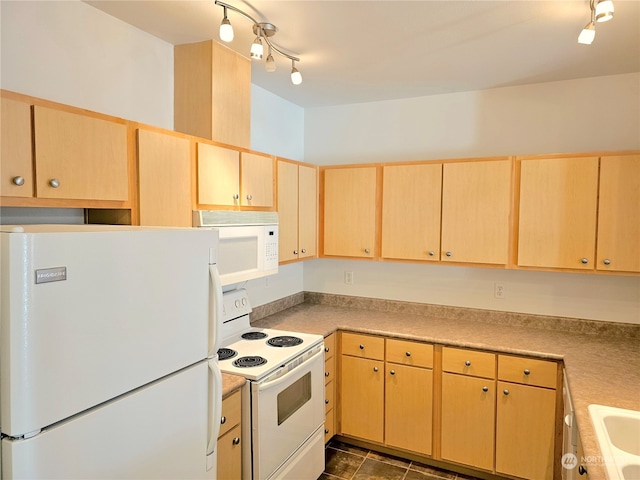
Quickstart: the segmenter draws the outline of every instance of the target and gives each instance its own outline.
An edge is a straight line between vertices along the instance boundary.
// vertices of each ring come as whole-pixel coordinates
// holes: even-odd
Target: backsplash
[[[364,310],[372,310],[450,319],[463,319],[486,323],[568,332],[579,334],[606,336],[623,336],[627,338],[640,338],[640,325],[624,323],[538,315],[447,306],[371,298],[311,292],[300,292],[293,295],[254,308],[251,317],[251,321],[256,321],[304,302],[312,304],[322,304],[346,308],[352,308]]]

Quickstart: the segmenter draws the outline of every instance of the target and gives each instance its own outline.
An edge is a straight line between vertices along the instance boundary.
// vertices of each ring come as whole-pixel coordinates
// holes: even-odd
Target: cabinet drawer
[[[325,420],[325,444],[334,436],[335,432],[335,419],[334,414],[335,410],[331,409],[330,411],[326,413]]]
[[[221,428],[220,426],[219,438],[227,432],[240,423],[241,417],[241,391],[238,390],[223,399],[222,406]]]
[[[391,339],[387,339],[386,344],[386,361],[406,365],[420,367],[433,368],[433,345],[410,341]]]
[[[220,480],[235,480],[241,478],[242,468],[242,455],[241,432],[241,426],[239,425],[232,429],[225,435],[219,438],[218,443],[218,466],[216,479]]]
[[[325,384],[329,383],[330,382],[334,379],[335,375],[335,362],[334,358],[329,360],[325,361]]]
[[[324,339],[325,360],[332,358],[335,352],[336,348],[336,334],[334,333],[335,334],[331,334]]]
[[[490,378],[495,378],[495,354],[470,350],[447,347],[443,347],[443,371],[468,375],[477,377]]]
[[[498,355],[498,378],[501,380],[528,385],[538,386],[556,389],[557,383],[557,363],[550,361],[503,355]]]
[[[378,360],[384,360],[384,338],[369,335],[349,333],[342,333],[342,354]]]
[[[334,388],[335,382],[329,382],[325,387],[325,413],[326,413],[334,407],[334,401],[335,397],[334,392]]]

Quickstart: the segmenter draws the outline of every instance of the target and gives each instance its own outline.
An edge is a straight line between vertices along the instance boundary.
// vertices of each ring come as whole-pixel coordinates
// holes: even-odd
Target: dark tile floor
[[[325,471],[317,480],[450,480],[476,480],[470,477],[408,460],[379,453],[333,440],[325,447]]]

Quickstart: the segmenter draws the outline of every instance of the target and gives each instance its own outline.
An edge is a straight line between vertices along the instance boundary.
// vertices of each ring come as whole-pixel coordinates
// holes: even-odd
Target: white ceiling
[[[303,76],[303,84],[294,87],[288,78],[292,62],[276,55],[277,72],[265,73],[264,62],[253,62],[252,83],[304,108],[414,97],[640,71],[640,0],[616,0],[614,20],[597,24],[595,41],[591,46],[577,44],[577,35],[590,19],[589,0],[432,1],[428,0],[401,1],[267,0],[226,0],[258,20],[275,24],[280,31],[271,39],[279,48],[301,59],[297,66]],[[223,10],[211,0],[86,0],[89,4],[172,44],[188,43],[217,38]],[[228,16],[235,30],[235,40],[228,46],[247,56],[253,38],[251,21],[230,10]]]

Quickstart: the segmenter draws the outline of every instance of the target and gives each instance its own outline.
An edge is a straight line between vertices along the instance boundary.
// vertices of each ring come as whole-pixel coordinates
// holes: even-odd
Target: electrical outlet
[[[494,286],[494,294],[495,298],[499,299],[503,299],[506,295],[505,288],[504,284],[500,283],[495,283]]]
[[[344,280],[345,284],[349,285],[353,285],[353,272],[349,271],[345,271],[344,274]]]

